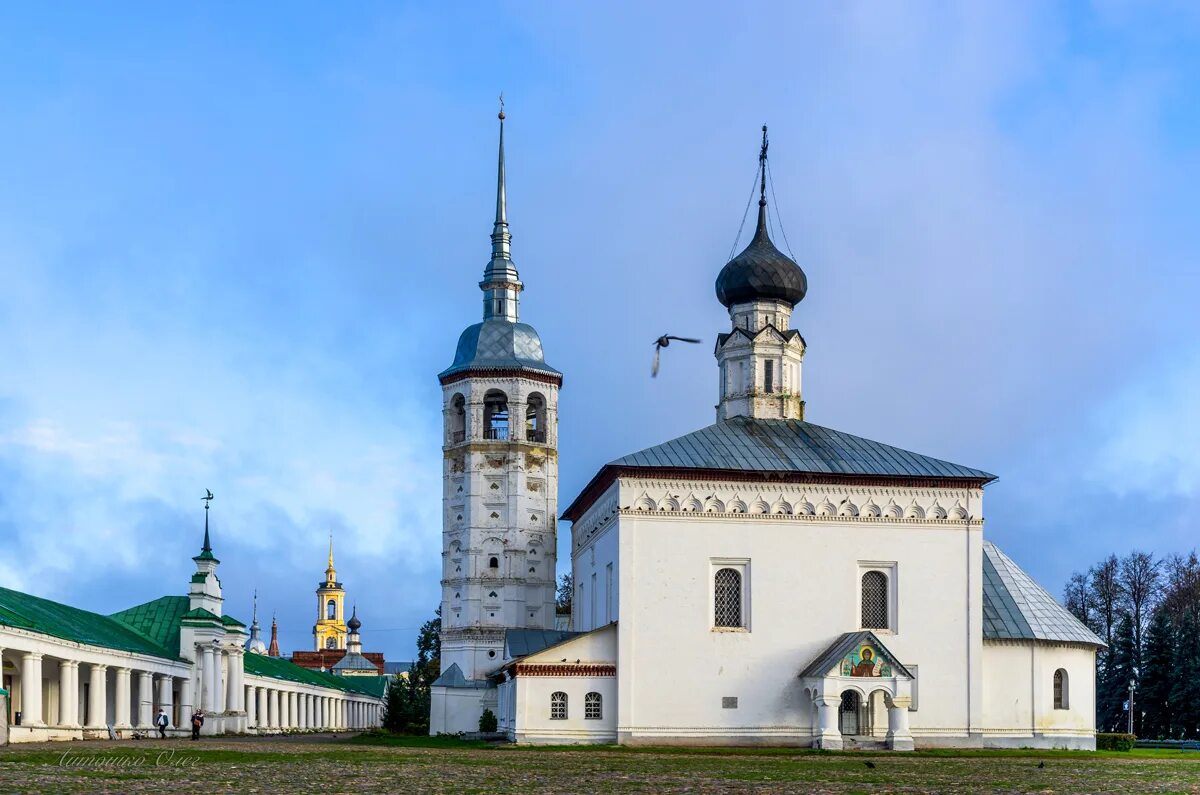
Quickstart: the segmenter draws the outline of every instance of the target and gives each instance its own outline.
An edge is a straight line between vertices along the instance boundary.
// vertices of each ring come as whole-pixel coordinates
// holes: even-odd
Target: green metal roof
[[[214,623],[221,623],[220,617],[208,610],[201,608],[198,608],[185,612],[180,618],[184,620]]]
[[[248,653],[243,656],[245,673],[287,681],[374,696],[381,696],[386,685],[387,677],[341,677],[329,673],[309,669],[296,665],[286,658],[269,656],[255,653]]]
[[[244,628],[247,625],[228,615],[223,615],[219,618],[223,624],[227,626]]]
[[[158,599],[112,614],[110,617],[130,626],[151,639],[174,656],[179,656],[180,648],[180,624],[182,617],[188,612],[189,598],[184,596],[165,596]]]
[[[126,651],[174,660],[178,658],[178,641],[173,651],[120,619],[94,613],[5,588],[0,588],[0,624],[52,636],[73,642]]]

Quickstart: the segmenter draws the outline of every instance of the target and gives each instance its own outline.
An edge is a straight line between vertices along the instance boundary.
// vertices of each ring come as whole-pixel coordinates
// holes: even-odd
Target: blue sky
[[[672,4],[116,4],[0,9],[0,547],[0,583],[107,613],[185,587],[202,532],[202,492],[213,489],[213,531],[229,612],[247,617],[254,587],[263,613],[278,612],[285,650],[308,648],[328,532],[335,532],[339,571],[364,622],[365,645],[399,659],[412,653],[414,630],[437,606],[440,539],[439,371],[449,364],[459,332],[480,316],[477,282],[487,259],[494,185],[496,94],[505,91],[513,254],[526,285],[521,315],[540,330],[549,362],[562,370],[560,503],[565,506],[603,462],[711,423],[717,380],[710,342],[729,323],[712,290],[741,221],[763,121],[771,125],[772,165],[782,222],[811,286],[793,321],[809,341],[804,390],[810,421],[999,473],[986,498],[987,533],[1055,593],[1072,570],[1136,546],[1163,553],[1193,549],[1200,506],[1200,335],[1197,200],[1200,196],[1200,16],[1192,5],[1002,3]],[[663,332],[705,336],[706,345],[669,349],[659,379],[649,379],[650,341]]]

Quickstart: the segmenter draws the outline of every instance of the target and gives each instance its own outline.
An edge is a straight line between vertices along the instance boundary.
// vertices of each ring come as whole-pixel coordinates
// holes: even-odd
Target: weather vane
[[[500,108],[498,116],[499,120],[504,120],[506,117],[504,111],[504,96],[502,91],[499,96],[499,102]]]
[[[206,497],[202,498],[202,500],[205,504],[206,513],[209,509],[209,503],[215,498],[211,490],[206,489]]]

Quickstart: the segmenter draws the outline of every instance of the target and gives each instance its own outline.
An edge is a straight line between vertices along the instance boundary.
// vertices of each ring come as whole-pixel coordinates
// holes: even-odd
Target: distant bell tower
[[[492,254],[479,286],[483,293],[483,320],[462,332],[452,365],[438,376],[443,389],[444,457],[441,671],[456,663],[468,680],[480,679],[501,665],[505,628],[555,628],[557,485],[557,400],[563,374],[545,363],[540,338],[532,326],[519,322],[519,301],[523,286],[511,257],[507,211],[503,113],[500,120],[496,213],[491,239]]]
[[[721,270],[715,285],[718,299],[729,311],[733,330],[719,335],[715,353],[720,370],[717,421],[739,416],[767,419],[804,419],[801,373],[806,344],[799,332],[791,328],[791,313],[807,292],[806,276],[796,262],[778,250],[769,237],[766,194],[768,129],[763,125],[760,155],[760,197],[756,230],[750,244]]]
[[[337,581],[337,576],[334,564],[332,535],[330,535],[329,552],[325,580],[319,584],[316,591],[317,599],[317,618],[313,630],[315,650],[330,649],[345,649],[347,632],[344,620],[344,590],[341,583]]]

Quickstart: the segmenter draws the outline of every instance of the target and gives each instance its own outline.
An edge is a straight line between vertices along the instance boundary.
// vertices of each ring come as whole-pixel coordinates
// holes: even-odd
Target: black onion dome
[[[715,287],[718,300],[729,309],[735,304],[771,299],[785,301],[794,306],[804,298],[807,290],[807,278],[797,263],[777,249],[770,239],[767,231],[765,202],[760,201],[758,223],[754,238],[744,250],[725,265],[718,276]]]
[[[356,610],[354,610],[351,617],[347,623],[347,627],[352,631],[357,631],[361,627],[361,623],[359,619],[357,619]]]

